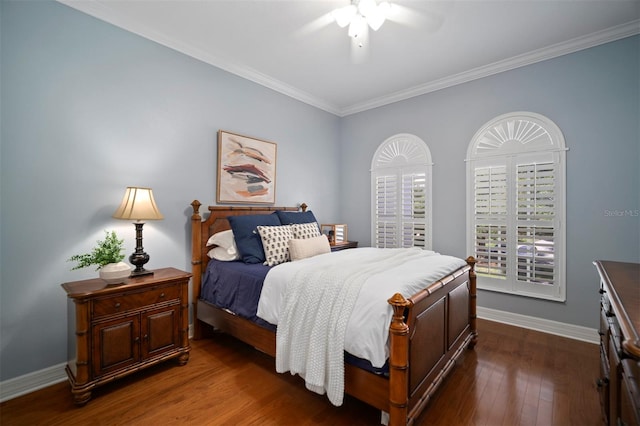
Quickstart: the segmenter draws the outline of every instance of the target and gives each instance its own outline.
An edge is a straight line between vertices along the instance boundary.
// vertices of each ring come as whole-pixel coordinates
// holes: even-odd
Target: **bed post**
[[[466,260],[467,263],[471,268],[469,272],[470,288],[470,297],[469,301],[470,305],[470,323],[472,338],[469,344],[470,349],[474,348],[477,343],[478,336],[477,327],[477,276],[475,270],[476,259],[472,256],[469,256]]]
[[[191,218],[192,244],[192,258],[191,262],[192,266],[192,307],[193,329],[193,338],[198,339],[202,337],[202,333],[201,326],[197,318],[197,302],[199,297],[202,275],[202,254],[201,250],[202,246],[201,235],[201,227],[202,217],[200,216],[199,209],[201,204],[198,200],[194,200],[191,204],[193,211]]]
[[[389,362],[389,426],[406,425],[408,412],[408,379],[409,357],[409,328],[405,321],[405,309],[411,305],[401,294],[397,293],[387,301],[393,307],[393,315],[390,327],[390,348],[391,350]]]

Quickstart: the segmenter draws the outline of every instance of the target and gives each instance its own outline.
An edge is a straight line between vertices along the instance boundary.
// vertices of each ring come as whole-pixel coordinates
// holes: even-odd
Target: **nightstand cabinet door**
[[[141,332],[142,338],[142,359],[145,359],[161,355],[176,348],[180,345],[180,332],[179,327],[180,323],[178,320],[180,313],[178,304],[146,313],[142,316],[142,328]]]
[[[93,374],[96,378],[117,370],[133,365],[139,361],[140,357],[140,319],[138,313],[114,320],[98,323],[92,326],[92,346]]]

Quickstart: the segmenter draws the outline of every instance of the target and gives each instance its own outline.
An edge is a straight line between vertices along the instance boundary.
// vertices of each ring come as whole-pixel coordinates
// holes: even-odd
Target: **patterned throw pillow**
[[[317,237],[321,235],[317,222],[311,222],[313,223],[294,224],[290,225],[292,230],[294,240],[295,239],[305,239]]]
[[[272,266],[289,261],[290,259],[288,246],[289,240],[294,239],[290,225],[284,225],[280,226],[256,226],[261,239],[266,258],[265,265]]]

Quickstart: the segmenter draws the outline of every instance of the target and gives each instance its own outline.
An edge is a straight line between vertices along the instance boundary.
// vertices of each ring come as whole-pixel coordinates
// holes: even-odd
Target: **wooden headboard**
[[[192,230],[192,271],[193,275],[192,292],[192,300],[195,305],[199,297],[202,275],[206,268],[209,258],[207,254],[211,247],[205,247],[209,237],[215,233],[230,229],[230,225],[227,217],[232,216],[263,214],[270,214],[277,210],[290,211],[306,211],[307,205],[303,203],[298,207],[249,206],[208,206],[209,214],[203,221],[199,211],[201,204],[198,200],[194,200],[191,204],[193,211],[191,218]]]

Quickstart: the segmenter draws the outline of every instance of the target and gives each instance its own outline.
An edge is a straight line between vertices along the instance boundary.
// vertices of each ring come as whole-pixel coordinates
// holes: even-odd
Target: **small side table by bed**
[[[330,244],[331,250],[332,252],[353,248],[357,248],[359,242],[355,241],[346,241],[344,242],[340,242],[332,244]]]
[[[68,346],[69,359],[66,369],[75,403],[82,406],[89,401],[94,388],[168,359],[176,358],[180,366],[186,364],[189,358],[188,323],[188,285],[191,274],[174,268],[156,269],[152,275],[128,278],[123,284],[110,285],[98,278],[61,284],[68,297],[68,325],[69,329]]]

